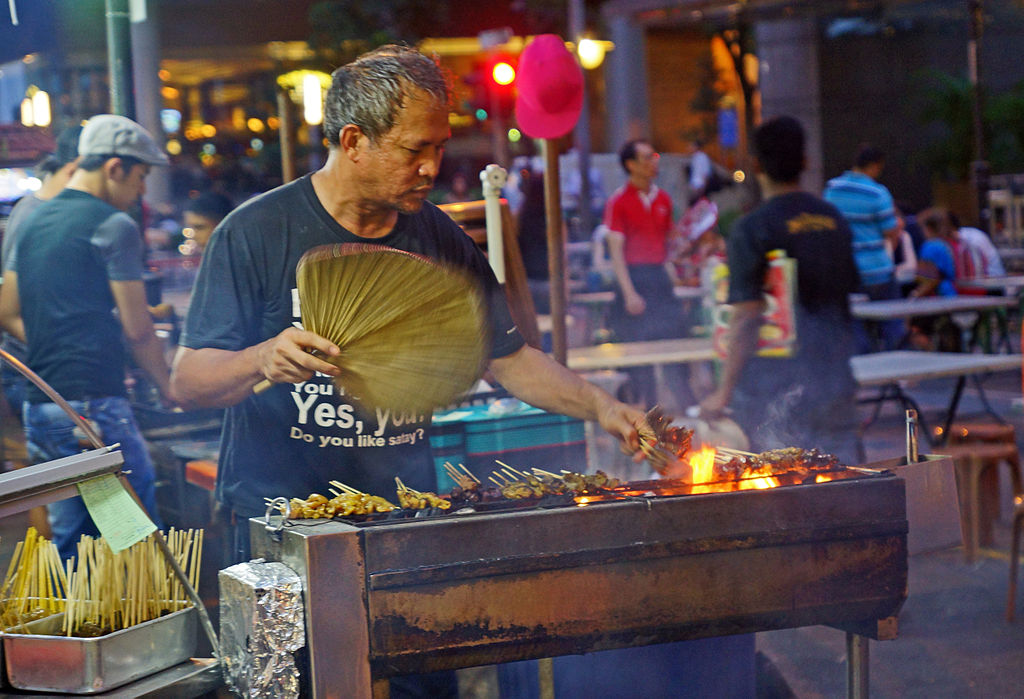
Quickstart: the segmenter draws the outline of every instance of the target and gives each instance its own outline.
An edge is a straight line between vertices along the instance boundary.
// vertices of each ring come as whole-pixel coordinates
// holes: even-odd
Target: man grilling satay
[[[728,351],[719,388],[700,404],[703,417],[718,417],[731,403],[736,419],[750,439],[753,452],[788,446],[815,448],[837,455],[842,463],[857,463],[855,384],[849,362],[853,346],[852,323],[847,296],[858,288],[858,275],[852,255],[852,232],[836,207],[800,189],[799,180],[805,164],[803,127],[793,118],[782,116],[766,122],[756,130],[753,140],[765,202],[738,222],[728,240],[730,279],[728,301],[733,307],[728,338]],[[786,358],[755,356],[765,303],[763,299],[769,252],[780,249],[796,261],[796,353]]]
[[[390,438],[425,431],[431,419],[361,425],[350,403],[330,389],[337,368],[310,352],[338,356],[339,348],[324,338],[295,326],[300,318],[296,302],[296,265],[303,252],[322,244],[370,242],[424,255],[468,270],[482,288],[490,328],[480,328],[492,338],[488,368],[507,390],[534,406],[597,422],[635,451],[638,445],[634,424],[642,415],[526,344],[511,319],[504,296],[482,253],[455,223],[426,200],[438,172],[444,148],[449,139],[449,85],[436,62],[410,48],[385,45],[336,70],[326,98],[324,131],[331,148],[323,169],[271,191],[237,208],[220,224],[205,253],[192,298],[171,383],[186,405],[227,407],[217,485],[217,496],[239,519],[264,513],[264,497],[303,496],[335,478],[368,493],[392,491],[396,474],[412,489],[435,490],[435,475],[427,440],[419,439],[388,446],[358,447],[360,433]],[[239,526],[238,561],[248,557],[248,529]],[[277,385],[254,396],[252,388],[266,378]]]

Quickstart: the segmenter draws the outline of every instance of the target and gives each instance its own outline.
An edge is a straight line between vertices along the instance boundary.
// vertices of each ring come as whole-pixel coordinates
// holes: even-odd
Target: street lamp
[[[282,174],[285,182],[294,179],[294,157],[291,151],[291,122],[288,100],[303,107],[303,120],[307,124],[310,149],[310,170],[315,170],[319,165],[319,153],[318,144],[321,138],[319,126],[323,119],[323,94],[331,85],[331,76],[321,71],[303,69],[289,72],[278,77],[279,97],[278,101],[281,123],[280,131],[282,160]]]
[[[308,125],[313,126],[321,124],[323,120],[323,96],[320,78],[315,72],[308,72],[303,76],[301,89],[304,120]]]
[[[581,66],[585,69],[590,70],[596,69],[603,63],[606,53],[614,48],[613,42],[593,39],[589,38],[581,38],[578,43],[577,50]]]
[[[31,84],[26,91],[26,95],[21,104],[21,123],[25,126],[47,127],[51,122],[51,111],[48,93]]]

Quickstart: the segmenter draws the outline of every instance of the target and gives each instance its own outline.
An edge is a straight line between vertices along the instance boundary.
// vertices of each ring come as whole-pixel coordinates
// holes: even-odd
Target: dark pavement
[[[909,594],[899,616],[899,636],[896,640],[870,643],[870,691],[872,697],[1024,697],[1024,587],[1017,594],[1018,619],[1012,624],[1005,620],[1009,567],[1009,550],[1012,494],[1005,466],[1000,471],[1001,518],[994,523],[992,544],[983,548],[975,562],[967,563],[961,546],[909,557]],[[846,634],[828,627],[809,627],[757,634],[757,648],[763,658],[760,687],[762,697],[840,697],[846,694]],[[1024,442],[1024,415],[1020,407],[1020,371],[992,375],[983,385],[994,410],[1015,427],[1019,449]],[[869,461],[901,456],[905,449],[905,425],[897,406],[887,406],[880,421],[867,430],[865,441]],[[934,423],[954,390],[952,380],[935,380],[907,388]],[[972,388],[965,391],[958,414],[959,419],[990,420]]]

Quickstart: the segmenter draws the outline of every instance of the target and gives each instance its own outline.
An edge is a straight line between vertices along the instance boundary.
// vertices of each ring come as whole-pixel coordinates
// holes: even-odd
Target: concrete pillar
[[[646,45],[644,27],[628,14],[612,14],[605,17],[615,49],[606,56],[607,137],[609,150],[616,151],[625,142],[634,138],[649,138],[651,132],[647,74]]]
[[[820,194],[824,185],[822,154],[821,102],[819,58],[819,34],[813,17],[786,20],[757,22],[755,29],[757,52],[760,63],[760,89],[763,121],[775,116],[788,115],[797,118],[805,128],[807,139],[806,149],[807,167],[802,180],[803,187]]]
[[[150,132],[162,148],[166,140],[160,122],[160,111],[163,105],[159,78],[160,44],[155,1],[147,0],[146,20],[131,22],[132,57],[136,120]],[[154,167],[146,180],[146,200],[151,205],[171,203],[170,167]]]

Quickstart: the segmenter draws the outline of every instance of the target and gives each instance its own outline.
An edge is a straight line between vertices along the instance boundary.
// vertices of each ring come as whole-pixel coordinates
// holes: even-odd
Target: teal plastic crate
[[[586,470],[586,451],[583,421],[538,409],[514,399],[504,399],[490,405],[467,407],[435,414],[430,436],[437,474],[439,492],[448,492],[455,484],[443,469],[444,462],[462,463],[484,482],[500,460],[520,470],[528,470],[535,467],[555,471],[563,468],[579,471]]]

